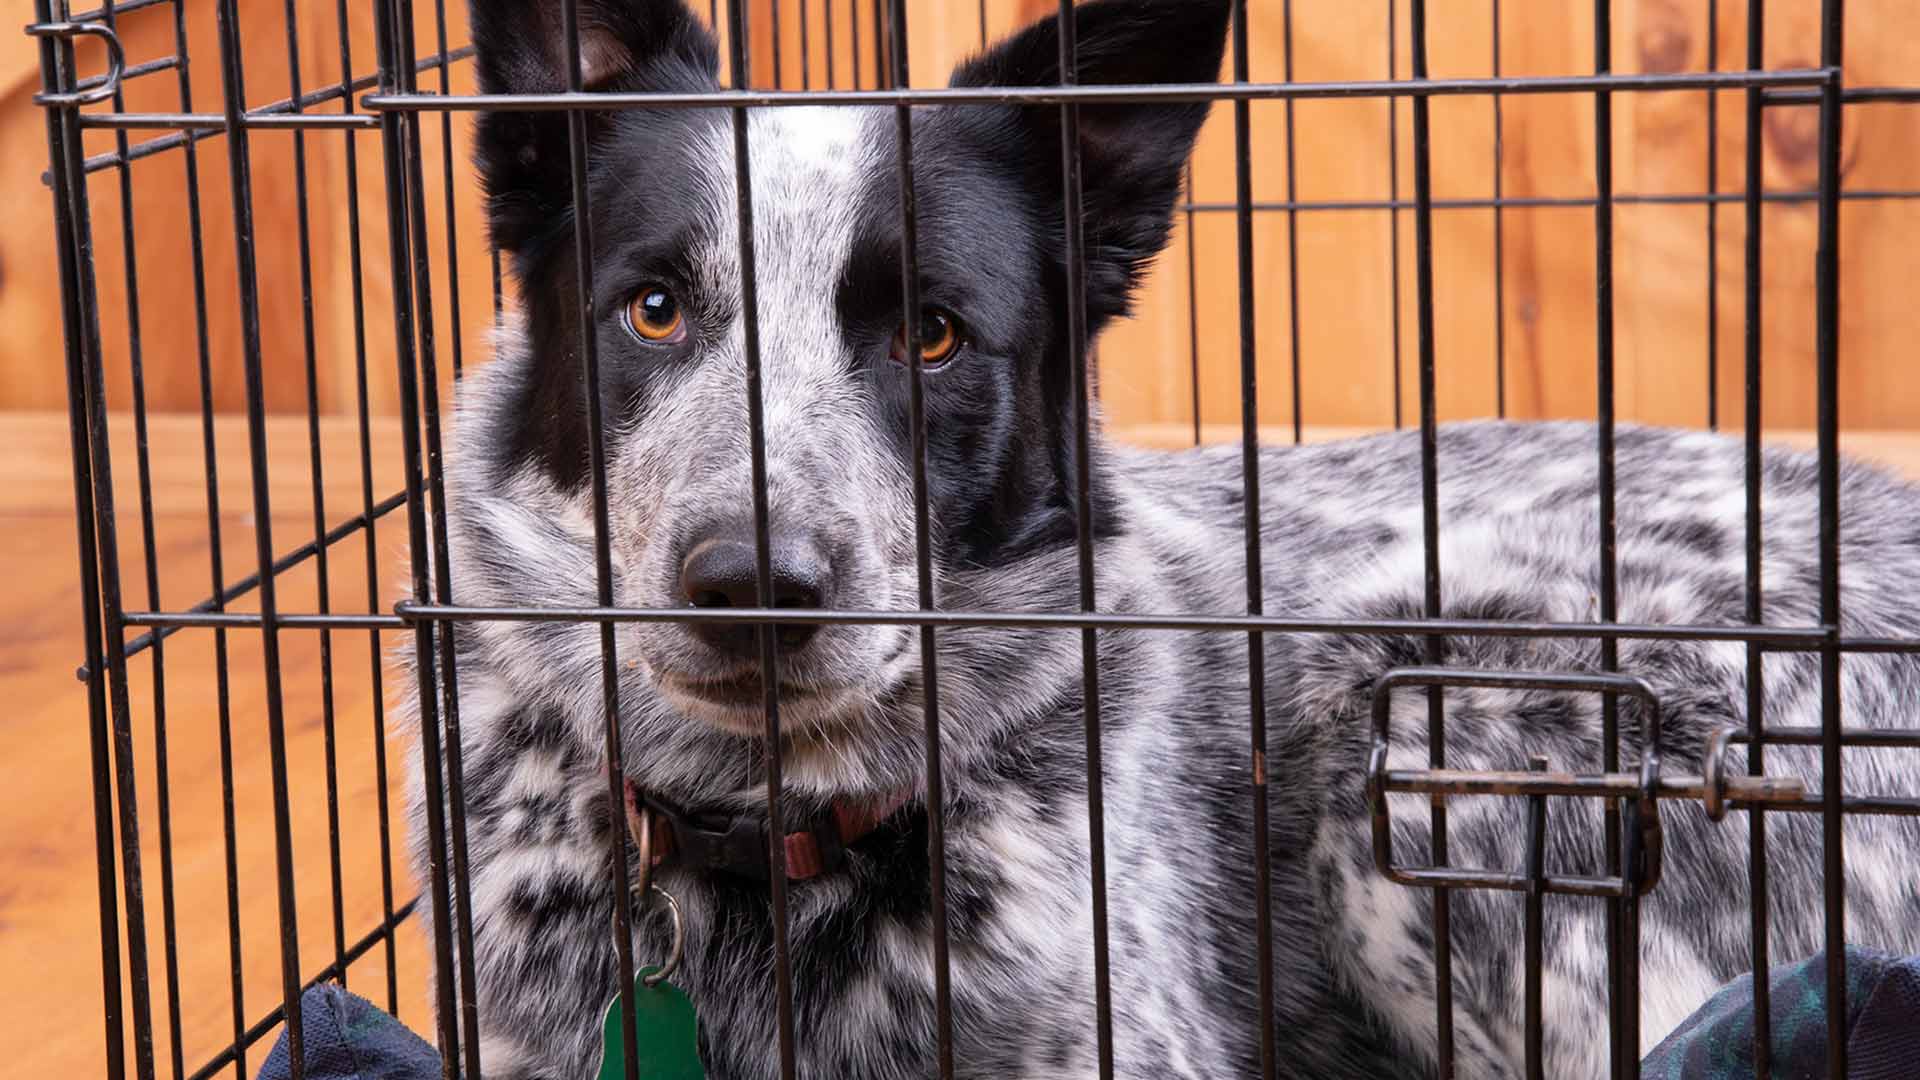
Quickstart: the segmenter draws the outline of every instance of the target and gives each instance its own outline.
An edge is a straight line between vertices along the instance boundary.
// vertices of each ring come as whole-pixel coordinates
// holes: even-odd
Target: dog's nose
[[[681,587],[687,603],[694,608],[753,608],[759,606],[756,544],[751,537],[726,536],[705,538],[690,551],[681,568]],[[806,539],[775,537],[769,545],[774,608],[819,609],[825,605],[831,573],[827,558],[817,546]],[[758,656],[757,626],[745,624],[692,624],[693,633],[715,649],[744,659]],[[776,640],[783,651],[798,651],[814,637],[819,626],[810,624],[776,624]]]

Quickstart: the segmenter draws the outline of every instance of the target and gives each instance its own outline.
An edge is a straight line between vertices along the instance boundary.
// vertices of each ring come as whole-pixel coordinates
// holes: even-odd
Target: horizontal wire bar
[[[1842,105],[1861,104],[1920,104],[1920,87],[1852,87],[1841,90]],[[1772,106],[1813,105],[1820,102],[1819,90],[1773,90],[1763,95],[1764,104]]]
[[[1619,75],[1274,83],[1211,83],[1026,87],[981,87],[855,91],[720,91],[685,93],[572,93],[485,95],[377,94],[362,98],[362,107],[374,111],[539,111],[662,108],[758,108],[826,105],[880,105],[1017,104],[1021,105],[1198,103],[1218,101],[1341,98],[1408,98],[1467,95],[1700,90],[1821,86],[1837,73],[1827,68],[1779,70]]]
[[[119,80],[121,85],[141,76],[162,72],[176,70],[179,66],[178,56],[168,56],[126,67],[122,72]],[[75,90],[84,91],[106,84],[107,76],[103,74],[91,76],[81,79],[76,83]],[[83,119],[90,115],[99,115],[82,113]]]
[[[175,2],[175,0],[126,0],[126,2],[113,4],[113,14],[116,18],[149,7]],[[107,9],[103,6],[71,15],[66,21],[73,22],[97,22],[104,21]]]
[[[162,615],[150,621],[127,624],[159,627],[154,631],[128,641],[123,656],[129,659],[186,626],[260,626],[259,615],[235,617],[250,618],[252,622],[191,622],[171,621],[168,616]],[[231,603],[259,586],[259,573],[254,573],[226,587],[217,597],[204,600],[174,618],[226,615],[214,609]],[[324,545],[329,548],[366,528],[370,521],[363,512],[345,520],[325,534]],[[314,556],[319,548],[314,541],[310,541],[289,552],[273,564],[272,573],[278,576]],[[388,622],[370,623],[352,620],[368,618],[391,620],[391,616],[326,615],[325,627],[368,628],[385,628]],[[371,520],[375,522],[405,504],[405,493],[400,491],[374,506]],[[76,670],[79,681],[86,682],[90,671],[83,665]],[[276,622],[295,626],[283,618],[276,618]]]
[[[146,114],[156,116],[174,116],[175,122],[161,127],[188,128],[136,145],[124,156],[115,151],[94,155],[85,159],[84,170],[88,174],[143,158],[221,133],[205,126],[204,121],[210,117],[218,121],[221,129],[226,125],[223,114]],[[377,75],[365,75],[343,84],[337,83],[302,95],[297,102],[291,98],[276,101],[244,113],[241,126],[249,128],[312,126],[263,122],[261,118],[285,115],[346,98],[352,93],[367,89],[377,84]],[[454,62],[473,56],[472,48],[468,46],[419,59],[415,65],[417,71],[426,71],[444,62]],[[99,121],[90,126],[109,127],[116,126],[106,118],[116,115],[131,116],[140,114],[82,114],[82,122]],[[345,128],[357,132],[363,125],[358,123],[340,124],[319,125]],[[336,118],[359,115],[350,112],[332,115]],[[50,177],[43,172],[42,183],[50,183]]]
[[[1842,729],[1840,739],[1842,747],[1871,748],[1920,749],[1920,729],[1880,729],[1849,727]],[[1820,728],[1813,726],[1800,727],[1778,727],[1763,729],[1760,742],[1766,745],[1796,745],[1817,746],[1823,744],[1823,735]]]
[[[1504,196],[1493,198],[1434,199],[1431,204],[1434,210],[1560,208],[1592,208],[1599,200],[1588,196]],[[1253,211],[1383,211],[1415,209],[1413,200],[1369,199],[1365,200],[1284,200],[1255,202],[1249,205]],[[1746,197],[1744,191],[1713,193],[1696,192],[1617,195],[1612,200],[1615,205],[1698,205],[1743,203]],[[1920,188],[1908,189],[1864,189],[1841,193],[1842,200],[1855,201],[1920,199]],[[1176,205],[1175,212],[1229,213],[1238,210],[1237,202],[1195,202]],[[1773,203],[1811,203],[1819,198],[1816,191],[1764,192],[1761,201]]]
[[[303,992],[323,982],[340,976],[342,966],[351,966],[408,918],[418,903],[420,897],[416,896],[393,912],[392,916],[378,924],[342,954],[342,959],[323,968],[304,985]],[[189,1080],[207,1080],[233,1061],[238,1052],[255,1044],[282,1021],[285,1005],[274,1006],[270,1012],[248,1029],[240,1042],[226,1047],[192,1074]]]
[[[762,624],[931,626],[943,628],[1135,629],[1179,631],[1253,631],[1382,636],[1429,634],[1490,637],[1759,642],[1781,649],[1814,650],[1830,639],[1829,631],[1821,627],[1724,626],[1527,622],[1455,619],[1348,620],[1237,615],[1231,616],[1057,612],[919,611],[821,611],[790,609],[499,608],[400,602],[393,616],[281,615],[274,621],[284,627],[393,628],[425,621],[613,622],[754,625]],[[125,613],[126,624],[165,627],[252,627],[262,622],[256,613],[134,612]]]
[[[79,124],[84,128],[109,129],[155,129],[212,133],[226,129],[226,119],[219,114],[201,113],[109,113],[105,114],[82,114]],[[379,117],[363,113],[330,113],[324,114],[283,112],[268,114],[249,114],[240,125],[250,130],[305,128],[378,128]]]

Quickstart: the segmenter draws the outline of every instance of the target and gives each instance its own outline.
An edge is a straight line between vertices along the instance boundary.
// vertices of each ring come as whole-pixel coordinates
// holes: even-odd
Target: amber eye
[[[927,307],[922,311],[920,333],[921,364],[926,367],[934,367],[946,363],[959,351],[964,339],[962,325],[957,317],[951,312],[939,307]],[[904,362],[906,354],[906,331],[904,325],[894,340],[892,352],[895,358]]]
[[[628,304],[626,318],[629,327],[635,335],[650,343],[665,344],[676,342],[685,338],[684,318],[679,304],[671,292],[659,285],[650,285],[641,289]]]

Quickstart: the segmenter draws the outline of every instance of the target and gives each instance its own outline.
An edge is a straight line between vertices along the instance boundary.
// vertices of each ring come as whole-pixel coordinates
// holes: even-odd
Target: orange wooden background
[[[1446,418],[1496,411],[1496,328],[1504,328],[1507,411],[1521,417],[1589,416],[1594,406],[1595,276],[1590,208],[1508,209],[1504,214],[1505,304],[1495,306],[1494,212],[1444,208],[1434,215],[1439,400]],[[1386,210],[1306,211],[1298,215],[1298,357],[1294,357],[1287,213],[1256,216],[1256,271],[1262,421],[1288,423],[1296,358],[1307,425],[1378,426],[1393,423],[1396,393],[1411,418],[1415,383],[1411,212],[1399,213],[1399,386],[1396,382],[1392,214]],[[1721,418],[1736,427],[1741,413],[1741,207],[1732,202],[1719,209],[1717,281],[1707,281],[1707,209],[1698,205],[1621,205],[1615,218],[1619,407],[1623,418],[1694,425],[1707,420],[1709,299],[1718,307]],[[1238,422],[1238,326],[1232,213],[1200,212],[1194,228],[1197,307],[1190,308],[1184,223],[1133,322],[1103,342],[1101,390],[1112,424],[1186,426],[1194,410],[1190,327],[1198,328],[1200,412],[1209,423]],[[28,101],[38,82],[36,51],[22,35],[0,34],[0,127],[6,135],[0,195],[18,211],[0,246],[0,408],[56,408],[65,402],[42,116]],[[358,183],[372,401],[377,413],[395,407],[384,196],[377,134],[309,134],[317,390],[323,413],[352,410],[355,348],[346,187]],[[1911,377],[1920,253],[1920,200],[1850,201],[1843,215],[1843,423],[1852,428],[1920,428],[1920,380]],[[131,166],[146,397],[156,412],[196,409],[199,395],[182,153],[174,149]],[[1410,106],[1376,101],[1303,101],[1294,108],[1295,197],[1313,201],[1411,198]],[[258,131],[251,137],[269,406],[281,412],[305,407],[304,356],[292,134]],[[1811,426],[1814,209],[1781,202],[1767,207],[1764,338],[1770,426]],[[491,305],[489,271],[466,148],[470,116],[451,117],[460,312],[453,322],[446,268],[441,122],[427,123],[428,203],[443,367],[456,340],[467,363],[483,358]],[[1615,107],[1616,190],[1666,195],[1704,190],[1709,152],[1705,93],[1620,94]],[[1593,102],[1587,95],[1506,98],[1500,183],[1509,197],[1586,196],[1593,191]],[[1398,9],[1396,74],[1407,75],[1405,3],[1294,3],[1294,77],[1304,80],[1383,78],[1388,72],[1388,11]],[[215,403],[227,412],[244,405],[225,141],[218,136],[199,143]],[[1686,71],[1708,67],[1707,0],[1616,0],[1613,50],[1618,71]],[[1592,66],[1591,13],[1587,4],[1505,3],[1499,37],[1505,74],[1577,74]],[[1887,104],[1847,110],[1846,182],[1851,189],[1920,188],[1920,108]],[[853,11],[860,9],[860,77],[873,81],[872,4],[853,0],[780,0],[782,83],[798,87],[803,20],[813,87],[827,82],[825,37],[832,12],[836,85],[848,85]],[[1433,102],[1435,196],[1445,200],[1489,197],[1496,177],[1492,101],[1450,97]],[[1848,78],[1855,85],[1920,82],[1920,16],[1908,0],[1859,0],[1849,5]],[[119,177],[110,168],[90,184],[111,400],[128,404],[130,358]],[[912,4],[914,81],[933,85],[983,37],[977,0],[931,0]],[[1431,67],[1437,77],[1491,74],[1493,33],[1489,0],[1433,0]],[[249,96],[255,105],[288,95],[285,15],[278,0],[242,0]],[[1813,109],[1770,111],[1764,157],[1768,185],[1782,191],[1810,186],[1816,173]],[[1253,106],[1255,199],[1288,199],[1286,106]],[[338,27],[331,3],[300,4],[301,71],[307,88],[339,78]],[[1816,4],[1770,4],[1768,66],[1807,66],[1817,55]],[[1201,204],[1232,200],[1231,110],[1221,106],[1203,137],[1194,174]],[[220,82],[211,4],[189,10],[195,108],[217,112]],[[1285,77],[1279,0],[1252,0],[1253,78]],[[173,52],[170,6],[123,15],[121,32],[134,63]],[[1739,93],[1717,100],[1719,189],[1738,190],[1744,141]],[[177,110],[174,75],[162,72],[129,84],[129,110]],[[1051,0],[989,0],[985,35],[995,36],[1054,7]],[[1720,2],[1719,67],[1744,55],[1744,4]],[[772,82],[771,0],[754,0],[757,77]],[[371,70],[370,5],[349,4],[355,68]],[[1389,108],[1398,107],[1398,184],[1389,183]],[[434,50],[433,5],[419,2],[421,52]],[[348,177],[344,146],[358,139],[358,172]],[[112,134],[91,132],[89,151],[111,150]],[[465,12],[456,2],[448,14],[456,46]],[[471,89],[464,63],[451,73],[455,92]]]

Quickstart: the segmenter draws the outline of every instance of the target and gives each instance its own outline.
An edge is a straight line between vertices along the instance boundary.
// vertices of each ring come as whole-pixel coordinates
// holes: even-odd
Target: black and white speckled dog
[[[914,116],[938,602],[955,611],[1075,608],[1075,452],[1064,286],[1057,110],[951,105]],[[893,113],[881,107],[756,110],[749,123],[770,500],[779,602],[865,611],[913,608],[916,590]],[[732,129],[726,112],[657,110],[591,116],[594,283],[618,603],[643,608],[753,603],[750,479]],[[1115,1053],[1121,1077],[1245,1077],[1258,1062],[1245,636],[1115,630],[1100,636]],[[1079,635],[972,628],[939,635],[957,1067],[966,1078],[1090,1076],[1096,1061]],[[461,627],[459,676],[481,1056],[492,1080],[587,1077],[615,979],[602,732],[599,631],[588,625],[493,623]],[[1435,1055],[1429,905],[1373,873],[1362,791],[1370,685],[1383,670],[1423,658],[1413,639],[1267,635],[1278,1059],[1292,1077],[1424,1076]],[[455,599],[481,605],[591,605],[595,584],[566,121],[560,113],[493,113],[477,129],[494,237],[511,256],[522,304],[496,359],[464,384],[448,466]],[[926,811],[916,800],[850,846],[843,865],[789,890],[800,1076],[878,1080],[934,1073]],[[1598,589],[1594,433],[1585,426],[1477,423],[1444,430],[1439,444],[1447,614],[1488,619],[1592,621]],[[1401,435],[1263,454],[1266,611],[1304,616],[1413,618],[1423,597],[1417,445]],[[917,633],[896,626],[781,630],[785,777],[794,821],[924,784]],[[621,625],[623,759],[639,786],[685,806],[751,817],[765,799],[753,632]],[[1097,443],[1091,464],[1103,611],[1227,613],[1245,610],[1239,451],[1152,454]],[[1618,433],[1620,619],[1641,624],[1743,622],[1743,464],[1738,444],[1706,435],[1627,428]],[[1668,805],[1666,877],[1644,908],[1644,1032],[1653,1041],[1747,963],[1747,824]],[[1124,313],[1143,266],[1158,253],[1204,105],[1084,109],[1089,314],[1096,331]],[[685,906],[689,951],[678,979],[699,1007],[712,1077],[777,1075],[768,887],[762,881],[669,865],[659,874]],[[1920,635],[1920,490],[1851,465],[1843,474],[1846,632]],[[1092,0],[1077,15],[1083,83],[1208,82],[1220,70],[1227,0]],[[1459,1076],[1515,1077],[1523,1047],[1518,897],[1471,893],[1453,907]],[[593,89],[695,91],[715,86],[716,45],[679,0],[581,0],[585,79]],[[1595,700],[1537,691],[1449,694],[1450,763],[1518,769],[1530,752],[1589,771],[1599,759]],[[1604,916],[1593,901],[1550,900],[1545,987],[1549,1075],[1592,1078],[1605,1071]],[[1709,731],[1744,721],[1746,655],[1742,645],[1627,641],[1620,662],[1658,688],[1668,711],[1668,768],[1692,768]],[[1848,937],[1858,943],[1920,949],[1920,827],[1881,817],[1848,828]],[[1807,457],[1771,453],[1765,462],[1766,609],[1772,622],[1817,622],[1816,469]],[[481,82],[487,92],[551,92],[565,85],[557,5],[540,0],[471,0]],[[1819,948],[1819,832],[1812,816],[1778,814],[1769,831],[1773,957],[1800,958]],[[1920,717],[1920,668],[1912,659],[1857,655],[1844,664],[1847,723],[1884,727]],[[1523,807],[1498,799],[1460,802],[1450,820],[1457,864],[1516,866]],[[1459,638],[1446,661],[1466,667],[1591,670],[1600,662],[1592,642]],[[1056,26],[1047,22],[958,69],[959,86],[1056,83]],[[1769,722],[1817,723],[1818,665],[1806,655],[1769,655],[1765,670]],[[1569,803],[1552,813],[1550,868],[1598,872],[1599,808]],[[1920,795],[1920,771],[1880,750],[1848,753],[1848,790]],[[1424,762],[1424,707],[1409,701],[1395,760]],[[662,956],[669,925],[656,904],[634,932],[640,959]],[[1812,751],[1776,750],[1768,770],[1818,781]],[[1403,857],[1426,847],[1417,803],[1399,815]]]

